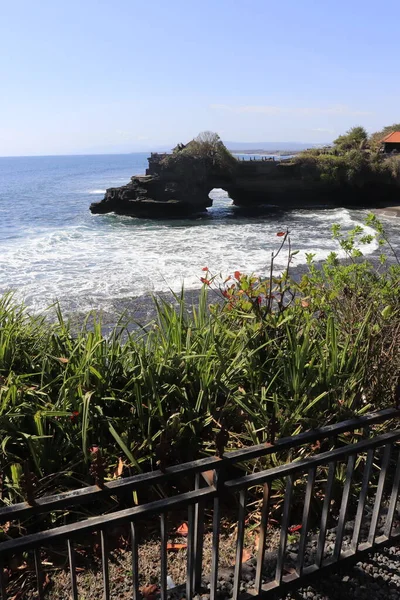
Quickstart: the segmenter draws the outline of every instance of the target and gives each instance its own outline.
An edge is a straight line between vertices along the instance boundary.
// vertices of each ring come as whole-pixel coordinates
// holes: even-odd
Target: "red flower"
[[[208,285],[212,284],[211,283],[210,280],[209,280],[205,278],[201,277],[200,280],[203,284]]]
[[[294,533],[302,529],[302,525],[294,525],[287,528],[289,533]]]
[[[73,411],[70,416],[71,421],[76,421],[76,420],[79,415],[79,411]]]
[[[202,271],[208,272],[209,271],[208,267],[204,267],[203,266]]]
[[[258,296],[257,301],[259,305],[261,304],[262,300],[262,296]]]
[[[234,274],[234,276],[236,280],[240,280],[241,274],[239,271],[235,271]]]
[[[99,451],[99,447],[97,446],[93,446],[89,448],[90,453],[94,455],[95,454]]]

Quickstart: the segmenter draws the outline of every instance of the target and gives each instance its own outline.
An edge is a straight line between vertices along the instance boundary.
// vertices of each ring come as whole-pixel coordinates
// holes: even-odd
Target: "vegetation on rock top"
[[[172,153],[165,156],[161,162],[161,167],[171,171],[183,178],[189,181],[199,177],[205,181],[212,181],[213,177],[222,178],[230,177],[237,166],[237,161],[222,142],[218,134],[206,131],[200,134],[195,138],[186,144],[178,144],[174,149]]]
[[[347,133],[338,137],[330,148],[316,148],[305,151],[297,155],[293,160],[295,165],[299,167],[303,178],[326,183],[330,187],[349,186],[353,188],[363,188],[367,190],[371,185],[378,186],[386,185],[400,187],[400,155],[394,155],[388,156],[382,153],[380,142],[384,137],[393,131],[400,129],[400,125],[395,124],[369,136],[364,128],[359,126],[351,128]]]

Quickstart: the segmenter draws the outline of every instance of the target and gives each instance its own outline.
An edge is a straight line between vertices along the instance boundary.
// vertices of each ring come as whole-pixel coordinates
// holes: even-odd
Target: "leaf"
[[[166,545],[167,551],[178,551],[182,549],[186,549],[187,548],[187,544],[185,543],[179,543],[171,542]]]
[[[246,562],[252,558],[252,554],[248,549],[244,548],[242,554],[242,563]]]
[[[288,532],[290,533],[294,533],[301,530],[302,529],[302,525],[300,523],[299,525],[295,525],[288,527]]]
[[[393,308],[392,305],[387,305],[382,311],[381,313],[382,317],[386,319],[387,318],[391,316],[393,312]]]
[[[82,419],[82,442],[83,452],[86,460],[88,460],[88,432],[90,424],[90,402],[93,392],[86,392],[83,398]]]
[[[184,536],[188,535],[188,526],[186,522],[183,522],[176,530],[176,534]]]
[[[137,468],[139,472],[143,472],[139,464],[135,458],[134,457],[132,453],[124,442],[111,423],[109,425],[109,430],[111,434],[119,445],[131,463],[132,464]]]
[[[114,472],[114,478],[118,478],[122,475],[124,467],[124,463],[121,458],[119,458],[117,467],[116,468]]]
[[[103,381],[103,378],[99,371],[92,366],[90,366],[89,369],[92,374],[96,376],[95,377],[100,381]]]
[[[60,363],[64,364],[68,364],[69,361],[70,360],[64,357],[57,357],[57,359]]]
[[[310,302],[306,301],[308,300],[303,299],[302,301],[301,299],[301,304],[303,308],[306,308],[310,306]]]
[[[286,233],[287,232],[281,231],[276,234],[278,238],[279,237],[283,237]]]
[[[8,532],[10,529],[11,525],[11,521],[7,521],[7,523],[6,521],[2,527],[2,529],[4,533],[8,533]]]
[[[205,480],[209,486],[213,485],[215,471],[213,470],[210,470],[202,472],[202,475]]]
[[[149,598],[158,591],[157,585],[153,584],[149,584],[151,585],[145,586],[140,590],[144,598]]]

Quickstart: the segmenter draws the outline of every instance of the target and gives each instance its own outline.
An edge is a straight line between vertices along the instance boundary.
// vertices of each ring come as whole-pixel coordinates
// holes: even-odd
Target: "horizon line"
[[[159,150],[155,149],[142,150],[123,152],[83,152],[59,154],[24,154],[0,155],[0,159],[9,158],[40,158],[63,157],[94,156],[100,156],[140,154],[144,154],[154,152],[165,152],[165,150]],[[296,145],[323,146],[328,144],[329,142],[291,142],[287,142],[288,146],[282,150],[290,150],[290,144]],[[269,151],[262,147],[260,142],[249,142],[234,142],[238,144],[254,144],[254,150],[260,150]],[[286,142],[280,142],[277,141],[273,142],[262,142],[265,144],[286,144]],[[238,151],[241,149],[232,147],[228,150],[234,150]],[[229,143],[232,144],[232,142],[222,142],[225,144]]]

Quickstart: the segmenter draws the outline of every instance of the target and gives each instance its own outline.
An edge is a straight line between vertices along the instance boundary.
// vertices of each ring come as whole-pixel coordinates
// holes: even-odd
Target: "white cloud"
[[[331,134],[335,133],[335,131],[334,129],[322,128],[315,128],[310,131],[322,133],[327,133]]]
[[[343,116],[364,116],[374,114],[368,111],[355,110],[345,105],[338,105],[330,107],[320,108],[322,107],[285,107],[266,105],[265,106],[259,105],[236,106],[221,104],[212,104],[210,108],[217,110],[239,114],[251,114],[280,115],[287,115],[310,116],[320,115]]]

